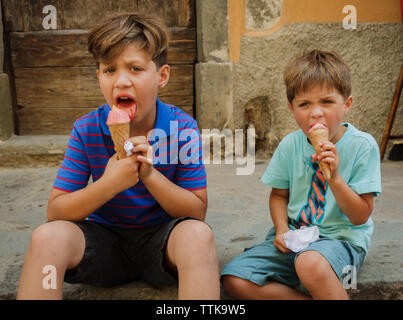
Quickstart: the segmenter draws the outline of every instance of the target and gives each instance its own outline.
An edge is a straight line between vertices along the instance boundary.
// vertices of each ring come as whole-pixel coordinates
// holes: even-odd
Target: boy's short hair
[[[284,72],[284,80],[286,88],[288,102],[289,100],[290,104],[298,93],[305,92],[316,85],[326,86],[330,88],[335,88],[346,100],[351,94],[351,89],[352,91],[350,70],[346,63],[335,53],[331,52],[317,50],[313,50],[302,55],[287,65]]]
[[[128,13],[126,14],[116,14],[106,18],[91,29],[88,36],[88,49],[95,59],[98,67],[100,62],[108,62],[112,60],[117,56],[129,45],[135,43],[139,49],[145,49],[155,64],[156,64],[158,69],[162,66],[167,63],[167,53],[169,37],[168,29],[162,21],[158,18],[137,13]]]

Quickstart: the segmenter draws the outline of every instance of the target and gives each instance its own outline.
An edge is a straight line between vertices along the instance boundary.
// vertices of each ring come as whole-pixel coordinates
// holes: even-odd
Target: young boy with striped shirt
[[[167,64],[168,33],[165,26],[155,18],[138,14],[119,14],[106,19],[91,30],[88,40],[88,47],[97,62],[97,75],[101,90],[107,103],[75,122],[62,164],[59,170],[49,199],[47,211],[48,222],[35,229],[27,252],[19,284],[17,299],[61,299],[63,281],[101,286],[111,286],[142,279],[158,287],[173,284],[179,279],[178,299],[219,299],[219,277],[215,243],[211,229],[204,221],[207,207],[206,172],[203,164],[200,134],[195,120],[175,106],[165,104],[157,98],[158,90],[167,85],[171,69]],[[113,104],[127,113],[131,119],[129,140],[133,146],[133,155],[118,160],[106,121]],[[42,286],[43,275],[42,270],[47,265],[53,265],[57,273],[56,289],[47,289]],[[87,184],[91,176],[94,183]]]

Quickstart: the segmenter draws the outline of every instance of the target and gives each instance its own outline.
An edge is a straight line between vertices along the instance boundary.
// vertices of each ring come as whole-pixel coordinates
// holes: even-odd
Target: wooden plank
[[[47,14],[43,14],[43,8],[47,5],[52,5],[56,8],[57,18],[57,29],[89,29],[106,16],[118,12],[133,12],[137,11],[149,14],[160,16],[169,27],[196,27],[195,10],[195,0],[174,0],[166,1],[144,0],[89,0],[85,1],[79,0],[3,0],[2,5],[4,9],[5,31],[39,31],[44,30],[42,23]]]
[[[24,31],[45,30],[42,24],[44,19],[49,13],[43,13],[43,8],[48,5],[53,5],[56,9],[56,29],[63,29],[64,27],[63,4],[61,0],[31,0],[27,1],[23,1],[25,2],[22,15],[23,14],[26,18],[24,22]]]
[[[109,15],[117,13],[121,13],[136,12],[138,7],[137,0],[85,0],[87,1],[79,0],[58,0],[62,2],[63,10],[63,22],[62,29],[91,29],[96,24]]]
[[[57,24],[57,28],[59,29],[63,28],[63,7],[62,0],[3,0],[2,3],[3,9],[5,13],[4,18],[5,26],[5,30],[9,32],[14,31],[25,32],[37,30],[44,30],[42,23],[47,14],[43,14],[43,8],[47,5],[52,5],[56,8],[57,18],[56,16]]]
[[[178,26],[196,27],[196,13],[195,0],[179,0],[178,7]]]
[[[19,135],[38,134],[69,134],[72,130],[74,121],[78,118],[94,110],[96,108],[25,108],[17,111],[17,116],[19,123]]]
[[[42,0],[3,0],[2,3],[4,10],[5,31],[23,32],[38,31],[44,30],[42,23],[47,14],[43,14],[43,8],[47,5],[52,5],[56,8],[57,18],[57,30],[70,29],[89,29],[106,16],[118,12],[133,12],[137,11],[137,0]]]
[[[27,33],[17,32],[10,33],[10,39],[12,56],[12,60],[14,68],[29,67],[58,66],[95,66],[94,58],[89,53],[87,49],[87,40],[88,32],[76,30],[74,31],[59,31],[31,32]]]
[[[68,67],[52,68],[45,67],[43,68],[17,68],[14,70],[17,95],[17,104],[25,108],[46,107],[74,108],[91,107],[96,107],[104,102],[102,94],[99,86],[94,67],[76,67],[72,68]],[[175,104],[181,101],[181,97],[186,97],[186,104],[189,104],[189,97],[193,97],[194,86],[193,85],[193,65],[179,65],[171,67],[171,77],[167,87],[161,90],[161,97],[175,97]]]
[[[195,64],[197,60],[197,53],[196,28],[181,28],[170,28],[170,38],[168,52],[168,64]]]
[[[12,56],[12,60],[14,68],[29,67],[57,66],[91,66],[95,65],[95,61],[87,49],[87,42],[88,30],[56,30],[54,31],[20,32],[14,32],[10,33],[10,37]],[[168,64],[191,64],[196,62],[196,30],[185,28],[173,28],[171,31],[171,39],[169,44],[168,59]]]
[[[20,32],[24,31],[24,21],[26,20],[23,13],[24,4],[23,0],[2,0],[1,2],[3,10],[3,27],[6,32],[15,31],[20,31]]]
[[[75,120],[84,115],[94,110],[96,108],[25,108],[17,111],[17,115],[19,123],[19,134],[21,135],[65,134],[70,134]],[[193,105],[189,105],[181,107],[182,110],[193,116]]]
[[[178,0],[162,1],[158,1],[158,3],[154,0],[138,0],[138,10],[143,13],[156,15],[160,17],[169,27],[196,27],[195,18],[195,0]]]
[[[136,0],[120,0],[116,1],[116,11],[121,13],[136,12],[138,11],[138,1]]]
[[[76,0],[63,0],[63,20],[64,18],[62,29],[89,29],[101,20],[107,16],[116,12],[117,11],[116,0],[92,0],[88,1]]]
[[[72,68],[62,68],[19,68],[14,70],[17,95],[17,104],[24,107],[40,107],[44,106],[53,107],[95,107],[104,102],[100,91],[96,75],[95,68],[86,67]]]
[[[192,105],[194,102],[194,98],[192,95],[188,95],[178,96],[180,95],[174,96],[165,96],[160,94],[159,97],[164,103],[171,104],[180,107],[184,105]]]
[[[193,116],[194,94],[194,64],[197,58],[196,45],[195,0],[173,0],[169,1],[137,0],[1,0],[5,32],[11,32],[10,39],[17,97],[18,115],[20,134],[65,134],[70,132],[73,120],[104,103],[104,99],[98,85],[93,58],[87,51],[87,39],[88,29],[107,15],[117,12],[131,12],[140,11],[152,14],[160,14],[170,27],[170,38],[168,62],[171,66],[171,78],[168,86],[160,91],[159,96],[163,102],[179,106]],[[42,12],[44,5],[55,5],[57,12],[57,30],[43,30],[42,21],[45,16]]]

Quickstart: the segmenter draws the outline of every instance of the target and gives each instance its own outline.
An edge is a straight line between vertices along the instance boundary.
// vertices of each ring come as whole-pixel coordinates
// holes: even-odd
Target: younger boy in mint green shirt
[[[378,145],[372,136],[359,130],[349,123],[342,122],[344,116],[352,107],[350,69],[335,53],[314,50],[300,57],[288,65],[284,74],[284,78],[287,91],[288,105],[300,129],[286,136],[278,146],[262,178],[262,182],[272,187],[270,198],[270,211],[274,226],[269,232],[264,242],[246,250],[227,265],[222,272],[222,281],[226,290],[235,298],[249,299],[349,299],[342,282],[345,271],[354,268],[356,272],[361,266],[370,247],[370,240],[373,230],[373,222],[370,217],[373,207],[373,198],[381,192],[380,161]],[[318,226],[320,238],[297,253],[290,251],[286,246],[283,235],[290,230],[298,229],[304,226]],[[319,122],[329,129],[329,141],[321,143],[321,151],[317,156],[307,136],[309,129]],[[326,163],[330,168],[330,176],[326,180],[319,166],[319,162]],[[294,289],[300,283],[306,288],[310,297]]]
[[[321,191],[320,181],[318,187],[311,187],[314,182],[312,178],[315,172],[314,165],[310,163],[314,149],[302,131],[298,130],[290,134],[283,139],[272,158],[269,165],[261,179],[264,184],[280,189],[289,189],[290,195],[287,209],[291,230],[306,225],[317,225],[321,235],[334,239],[346,240],[368,252],[373,228],[373,222],[370,216],[366,223],[359,225],[353,225],[341,210],[330,188]],[[373,193],[377,196],[381,190],[379,158],[379,148],[373,137],[367,133],[360,131],[349,123],[342,123],[346,128],[345,133],[336,144],[340,160],[338,170],[344,181],[358,194]],[[319,216],[310,214],[304,219],[301,213],[304,208],[311,213],[307,185],[316,192],[324,193],[324,213]]]

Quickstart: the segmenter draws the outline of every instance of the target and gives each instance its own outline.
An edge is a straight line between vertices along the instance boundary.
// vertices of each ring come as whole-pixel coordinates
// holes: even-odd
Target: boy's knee
[[[36,228],[33,232],[31,239],[30,248],[35,251],[38,250],[42,252],[47,249],[56,248],[61,251],[63,243],[67,245],[71,236],[70,227],[66,221],[53,221],[41,225]]]
[[[180,223],[176,226],[178,235],[182,237],[184,241],[188,241],[186,246],[193,246],[210,247],[211,245],[215,245],[215,242],[212,230],[206,223],[198,220],[189,219],[184,221]],[[197,239],[197,241],[193,240]]]
[[[185,220],[177,225],[171,233],[168,243],[168,256],[178,266],[190,265],[213,264],[218,265],[218,259],[216,253],[216,247],[214,237],[210,227],[204,222],[197,220]]]
[[[232,275],[223,275],[221,279],[224,288],[231,296],[236,298],[240,297],[240,293],[245,292],[247,288],[247,285],[246,280],[243,279]]]
[[[52,222],[44,224],[43,224],[39,226],[33,231],[31,239],[31,244],[30,244],[32,249],[39,249],[50,243],[51,243],[54,233],[55,233],[52,227]]]
[[[229,292],[231,292],[233,288],[237,286],[237,279],[240,279],[236,277],[231,275],[223,275],[221,279],[221,281],[225,290]]]
[[[298,275],[301,280],[306,280],[321,281],[321,279],[326,278],[331,267],[329,263],[319,252],[315,251],[305,251],[298,256],[295,263],[295,268]]]

